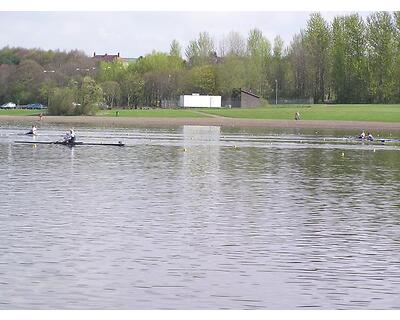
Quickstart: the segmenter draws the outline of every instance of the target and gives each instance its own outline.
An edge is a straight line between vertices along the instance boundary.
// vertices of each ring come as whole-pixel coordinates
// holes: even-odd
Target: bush
[[[74,104],[75,96],[75,90],[70,88],[55,88],[50,96],[48,108],[48,115],[75,115],[75,108]]]
[[[48,114],[53,115],[94,115],[98,109],[99,103],[103,102],[103,94],[102,90],[91,77],[85,77],[81,84],[75,83],[66,88],[55,88],[50,96],[48,110]]]

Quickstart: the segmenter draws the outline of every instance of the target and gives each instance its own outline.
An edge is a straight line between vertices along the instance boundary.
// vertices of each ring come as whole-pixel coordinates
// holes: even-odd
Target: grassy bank
[[[343,121],[363,121],[386,122],[400,122],[400,105],[381,105],[376,104],[372,105],[276,105],[254,109],[210,109],[206,108],[202,109],[162,109],[128,110],[119,109],[107,110],[102,110],[98,112],[97,116],[108,117],[115,117],[118,110],[118,117],[141,118],[206,118],[213,115],[229,118],[242,119],[287,120],[293,120],[295,112],[300,112],[301,120],[320,120]],[[0,115],[19,116],[37,116],[40,112],[36,110],[0,110]]]
[[[324,120],[347,121],[365,121],[388,122],[400,122],[400,105],[381,105],[376,104],[372,105],[300,105],[296,106],[288,105],[280,105],[254,109],[202,109],[202,112],[215,115],[233,118],[262,119],[273,119],[290,120],[294,119],[295,112],[299,112],[302,120]]]
[[[11,116],[38,116],[41,112],[44,113],[45,111],[32,110],[24,109],[0,109],[0,116],[4,115]]]
[[[207,108],[197,109],[160,109],[138,110],[119,110],[119,117],[144,117],[193,118],[206,117],[207,114],[230,118],[255,119],[266,119],[293,120],[295,112],[299,112],[302,120],[323,120],[346,121],[365,121],[388,122],[400,122],[400,105],[385,105],[381,104],[365,105],[358,105],[272,105],[267,107],[250,109],[242,109],[238,108],[232,109],[211,109]],[[116,117],[116,110],[99,111],[98,115],[109,116]]]
[[[128,109],[129,110],[121,109],[114,109],[110,110],[102,110],[98,111],[97,116],[116,117],[116,111],[119,117],[130,117],[153,118],[200,118],[209,117],[205,114],[200,113],[195,110],[185,109],[146,109],[142,110]],[[0,109],[0,116],[38,116],[42,111],[44,115],[46,115],[44,111],[31,110],[19,109]]]
[[[115,117],[117,112],[119,117],[130,117],[153,118],[201,118],[208,117],[207,115],[200,113],[195,110],[189,109],[144,109],[146,110],[136,109],[129,110],[121,109],[115,109],[111,110],[103,110],[98,112],[97,116]]]

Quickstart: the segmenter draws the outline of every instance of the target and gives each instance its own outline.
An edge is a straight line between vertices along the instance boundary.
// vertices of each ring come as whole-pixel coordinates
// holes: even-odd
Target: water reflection
[[[211,142],[218,142],[220,138],[220,127],[204,126],[183,126],[183,156],[181,169],[181,173],[183,197],[187,198],[188,194],[196,193],[201,197],[209,197],[218,192],[219,151],[220,145]],[[211,141],[205,145],[204,141]]]
[[[12,143],[14,131],[9,130],[0,137],[0,184],[2,188],[0,205],[0,309],[39,309],[50,308],[73,309],[147,309],[276,309],[313,308],[355,309],[399,308],[400,274],[398,263],[400,254],[398,236],[400,225],[399,210],[400,152],[395,148],[374,149],[370,146],[348,146],[343,157],[341,149],[297,143],[298,138],[264,133],[228,132],[218,127],[184,127],[177,129],[120,129],[105,131],[81,128],[80,137],[94,140],[124,138],[128,148],[87,147],[70,148],[58,145],[20,145]],[[52,139],[58,135],[58,129],[39,139]]]

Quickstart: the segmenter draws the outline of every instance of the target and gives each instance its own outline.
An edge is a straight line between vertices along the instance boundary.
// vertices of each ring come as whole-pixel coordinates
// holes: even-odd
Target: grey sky
[[[213,38],[217,47],[220,40],[232,30],[238,32],[246,38],[250,29],[258,27],[271,42],[276,35],[281,35],[287,46],[294,35],[299,32],[301,28],[305,28],[310,12],[147,12],[128,11],[122,12],[72,12],[58,11],[56,12],[0,12],[0,48],[6,46],[12,47],[17,46],[29,48],[56,49],[64,50],[79,49],[92,56],[93,52],[100,54],[108,53],[113,54],[119,52],[122,57],[136,57],[150,53],[154,50],[168,52],[171,41],[176,38],[184,49],[191,40],[197,39],[199,33],[206,30]],[[321,12],[329,22],[335,16],[351,12]],[[365,17],[369,14],[363,12],[358,13]]]

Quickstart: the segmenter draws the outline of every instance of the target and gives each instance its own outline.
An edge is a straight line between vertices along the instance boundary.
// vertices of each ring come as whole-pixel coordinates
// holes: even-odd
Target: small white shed
[[[194,93],[191,95],[182,95],[180,96],[179,105],[181,107],[189,107],[193,108],[197,107],[202,108],[221,108],[221,96],[215,96],[201,95]]]

